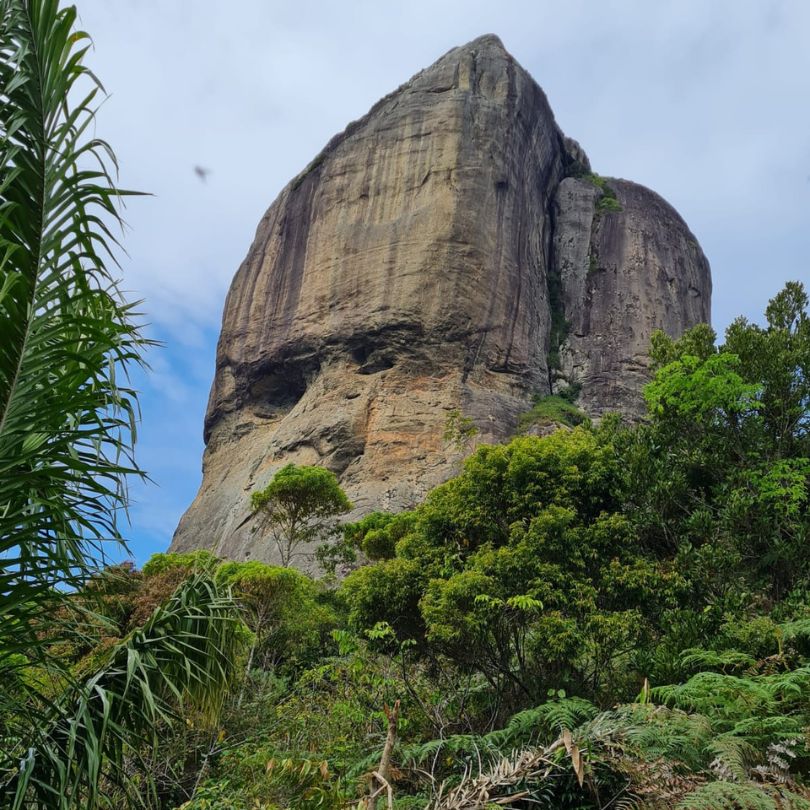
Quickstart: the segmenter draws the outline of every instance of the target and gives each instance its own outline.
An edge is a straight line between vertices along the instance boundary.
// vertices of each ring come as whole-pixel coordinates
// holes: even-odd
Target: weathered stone
[[[692,233],[674,209],[655,193],[629,181],[593,177],[589,179],[567,178],[560,183],[554,201],[553,272],[559,275],[566,336],[559,348],[560,369],[555,375],[555,387],[571,384],[582,386],[578,405],[595,417],[612,410],[636,417],[644,411],[640,390],[649,379],[647,354],[652,333],[658,328],[677,336],[694,324],[710,320],[711,279],[708,263]]]
[[[172,548],[178,550],[207,546],[228,557],[271,559],[269,545],[253,534],[248,497],[286,463],[321,464],[336,472],[359,513],[375,508],[396,510],[412,506],[456,469],[462,453],[442,440],[448,412],[458,408],[477,423],[481,442],[507,439],[534,396],[581,377],[583,402],[597,414],[612,406],[635,413],[644,372],[643,354],[652,328],[660,325],[676,333],[708,316],[708,267],[686,226],[662,200],[632,184],[614,183],[624,213],[600,213],[598,188],[567,176],[591,171],[584,150],[558,130],[543,91],[491,35],[453,50],[383,100],[331,141],[309,166],[285,188],[262,219],[249,254],[236,274],[227,298],[205,428],[204,479],[198,495],[178,526]],[[561,347],[551,346],[553,313],[563,313],[572,327]],[[592,242],[605,270],[588,273]],[[613,331],[612,305],[625,320]]]

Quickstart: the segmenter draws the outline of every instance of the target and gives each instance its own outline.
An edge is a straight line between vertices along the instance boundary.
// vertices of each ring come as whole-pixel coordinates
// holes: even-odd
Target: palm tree
[[[142,475],[133,458],[138,396],[128,383],[127,368],[142,363],[147,340],[141,333],[133,307],[120,295],[114,274],[122,191],[114,186],[115,158],[108,144],[90,135],[101,84],[82,63],[90,38],[75,29],[76,11],[53,0],[0,0],[0,685],[0,787],[14,795],[15,806],[94,806],[100,779],[120,764],[128,737],[185,696],[209,702],[227,681],[228,667],[215,653],[228,645],[229,600],[208,580],[194,581],[136,638],[128,638],[97,677],[79,685],[48,652],[53,640],[66,632],[53,619],[75,590],[104,562],[106,552],[126,548],[118,523],[127,506],[127,479]],[[30,678],[32,665],[41,675]]]

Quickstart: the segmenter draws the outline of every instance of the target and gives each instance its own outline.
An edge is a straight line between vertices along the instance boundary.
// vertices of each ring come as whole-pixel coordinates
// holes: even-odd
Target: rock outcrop
[[[592,176],[587,179],[565,178],[558,186],[553,203],[554,233],[552,251],[552,264],[565,322],[556,348],[559,361],[553,386],[572,385],[582,386],[577,404],[593,417],[614,410],[633,416],[642,413],[641,389],[648,380],[647,355],[651,335],[657,328],[678,336],[689,326],[709,321],[711,284],[708,264],[699,245],[678,213],[657,194],[633,182]]]
[[[709,318],[710,268],[695,240],[676,212],[656,195],[634,184],[592,176],[584,150],[559,131],[543,91],[491,35],[453,50],[374,106],[364,118],[349,125],[284,189],[260,222],[252,247],[234,279],[226,301],[205,428],[204,478],[199,494],[177,527],[172,549],[210,548],[227,557],[270,559],[269,546],[253,533],[248,497],[286,463],[321,464],[336,472],[358,511],[408,508],[454,471],[462,453],[442,440],[448,414],[456,408],[476,422],[482,442],[507,439],[533,398],[569,384],[581,385],[581,405],[596,416],[609,409],[638,414],[649,336],[658,327],[674,334]]]

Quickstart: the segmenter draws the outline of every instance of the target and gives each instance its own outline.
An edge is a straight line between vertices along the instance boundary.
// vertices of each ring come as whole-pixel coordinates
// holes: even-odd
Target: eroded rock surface
[[[582,386],[577,404],[595,418],[612,410],[636,417],[644,412],[640,390],[649,379],[647,354],[651,335],[657,328],[678,336],[688,327],[710,320],[710,268],[695,238],[677,212],[657,194],[637,184],[611,178],[584,179],[566,178],[559,184],[554,200],[553,272],[558,274],[564,329],[558,350],[559,367],[554,374],[554,389],[571,384]]]
[[[661,327],[674,334],[709,317],[709,267],[691,233],[671,207],[653,193],[625,181],[608,181],[617,202],[604,211],[604,190],[588,180],[590,168],[581,146],[561,134],[542,90],[491,35],[453,50],[376,105],[368,114],[335,137],[305,170],[286,187],[261,220],[252,247],[234,279],[226,301],[205,428],[204,478],[199,494],[177,527],[172,549],[210,548],[227,557],[273,559],[269,544],[254,533],[248,497],[286,463],[321,464],[336,472],[359,513],[378,508],[396,510],[412,506],[456,469],[461,452],[442,441],[448,413],[457,408],[476,422],[482,442],[507,439],[533,398],[572,381],[582,383],[581,402],[593,414],[616,409],[637,413],[646,369],[644,355],[652,330]],[[568,324],[564,332],[552,329],[555,314]]]

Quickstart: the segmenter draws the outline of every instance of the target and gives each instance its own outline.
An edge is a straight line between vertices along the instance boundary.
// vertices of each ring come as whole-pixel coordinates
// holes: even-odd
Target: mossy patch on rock
[[[621,203],[618,201],[615,190],[611,187],[606,178],[594,173],[589,173],[582,178],[595,185],[600,191],[601,195],[596,204],[596,211],[602,213],[610,213],[621,212],[623,209]]]
[[[554,424],[559,424],[572,427],[582,424],[588,419],[587,415],[563,396],[555,394],[536,398],[535,403],[529,411],[521,415],[519,422],[519,432],[525,432],[535,426],[542,426]]]

